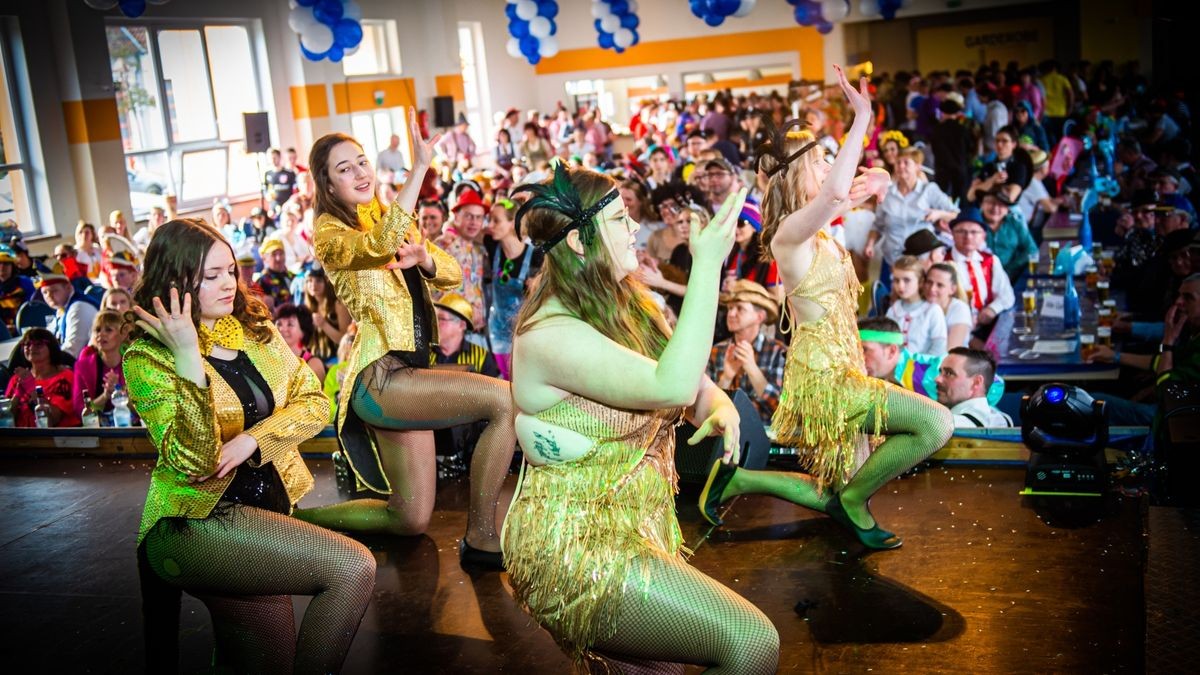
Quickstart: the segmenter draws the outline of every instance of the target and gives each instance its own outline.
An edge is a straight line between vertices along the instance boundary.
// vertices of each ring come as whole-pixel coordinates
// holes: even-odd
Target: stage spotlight
[[[1031,395],[1021,398],[1022,440],[1031,452],[1023,494],[1050,496],[1102,496],[1106,489],[1108,476],[1104,453],[1109,437],[1105,401],[1095,399],[1085,390],[1067,384],[1051,383],[1042,386]]]

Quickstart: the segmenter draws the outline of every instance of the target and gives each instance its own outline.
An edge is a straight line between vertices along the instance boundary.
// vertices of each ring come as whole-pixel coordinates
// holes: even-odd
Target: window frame
[[[124,168],[128,171],[128,159],[165,154],[169,180],[168,193],[176,195],[178,211],[204,210],[211,205],[211,197],[184,200],[184,155],[198,151],[223,150],[229,157],[239,143],[243,147],[246,141],[244,131],[240,137],[222,140],[221,128],[206,29],[217,27],[237,27],[246,30],[252,71],[254,104],[253,111],[266,111],[267,98],[264,94],[260,43],[261,38],[255,20],[222,19],[211,20],[166,19],[162,20],[132,20],[125,17],[111,17],[105,27],[138,26],[146,28],[149,36],[149,55],[153,62],[156,80],[155,87],[160,103],[157,107],[164,130],[165,146],[135,150],[123,150]],[[209,80],[208,95],[212,111],[214,135],[206,139],[175,142],[169,112],[166,82],[163,71],[159,33],[173,30],[196,30],[199,36],[204,67]],[[226,165],[226,192],[216,197],[236,201],[258,196],[262,192],[230,193],[228,158]]]
[[[34,144],[30,127],[25,120],[31,84],[27,77],[27,72],[19,71],[16,66],[17,47],[22,46],[19,28],[14,18],[0,15],[0,64],[4,69],[4,75],[14,128],[14,142],[21,161],[0,163],[0,171],[20,172],[31,222],[26,229],[19,229],[22,237],[30,240],[54,235],[55,231],[45,225],[41,212],[39,181],[45,181],[32,161]],[[19,214],[14,212],[13,219],[20,227]]]
[[[403,72],[403,62],[400,55],[398,23],[396,19],[364,18],[360,20],[365,33],[368,27],[381,27],[384,38],[384,46],[386,67],[382,70],[365,73],[346,73],[345,58],[342,63],[342,75],[346,80],[369,79],[390,76],[400,76]]]

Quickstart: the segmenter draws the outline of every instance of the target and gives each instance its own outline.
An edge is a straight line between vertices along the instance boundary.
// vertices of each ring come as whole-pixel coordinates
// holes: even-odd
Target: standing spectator
[[[964,99],[964,110],[966,118],[977,124],[981,124],[986,115],[986,106],[980,99],[975,87],[975,83],[973,79],[969,77],[964,77],[959,79],[958,84],[960,92]]]
[[[709,138],[716,141],[728,140],[731,121],[727,113],[728,106],[726,99],[722,96],[716,96],[711,109],[703,117],[700,123],[700,130]]]
[[[665,227],[664,223],[659,219],[654,209],[646,184],[638,180],[626,179],[620,183],[620,194],[631,219],[639,223],[640,227],[635,237],[638,250],[644,250],[652,234]]]
[[[305,276],[304,281],[303,304],[310,310],[314,327],[311,339],[306,344],[311,353],[327,362],[336,357],[338,346],[352,321],[348,310],[342,302],[337,298],[333,287],[322,268],[314,267]]]
[[[877,248],[886,263],[890,265],[900,256],[907,238],[918,230],[931,229],[938,223],[953,218],[957,212],[955,205],[936,183],[921,180],[924,155],[920,148],[910,147],[901,152],[893,178],[885,197],[877,208],[874,226],[867,236],[867,242],[864,253],[867,258],[873,257]]]
[[[118,209],[110,212],[108,224],[101,234],[101,240],[110,235],[115,235],[128,239],[131,234],[123,211]]]
[[[973,335],[983,340],[987,340],[998,314],[1015,306],[1015,296],[1010,280],[998,258],[983,248],[986,242],[986,230],[982,216],[977,209],[971,208],[959,214],[950,225],[954,240],[954,247],[951,253],[952,260],[958,267],[962,277],[967,280],[975,324]]]
[[[517,147],[512,140],[510,130],[506,128],[500,128],[496,134],[496,141],[493,151],[493,159],[497,167],[506,172],[511,170],[515,161],[519,159]]]
[[[398,173],[406,170],[404,157],[399,148],[400,142],[400,138],[397,134],[393,134],[389,137],[389,145],[378,153],[375,165],[377,173],[387,172]]]
[[[936,381],[938,401],[949,408],[956,428],[989,427],[1012,427],[1012,421],[1008,416],[991,407],[986,396],[995,376],[996,362],[989,352],[959,347],[951,350],[942,361]]]
[[[895,179],[899,157],[902,150],[909,147],[908,138],[898,130],[890,130],[881,134],[878,141],[879,151],[879,159],[881,166]]]
[[[91,299],[77,291],[64,272],[61,265],[56,264],[50,271],[42,274],[37,284],[47,304],[55,310],[53,322],[50,327],[61,349],[72,357],[77,357],[87,344],[98,309]]]
[[[50,404],[49,423],[50,427],[71,427],[80,425],[80,415],[72,406],[73,371],[68,365],[70,357],[62,351],[53,334],[44,328],[31,328],[24,333],[14,349],[13,374],[6,389],[5,396],[13,400],[12,405],[15,427],[35,427],[36,387],[42,387],[46,401]]]
[[[963,116],[963,101],[961,95],[951,92],[940,103],[941,119],[934,128],[931,138],[931,143],[934,159],[935,179],[938,185],[947,196],[955,200],[964,198],[967,192],[970,163],[975,154],[978,143],[967,121]]]
[[[769,424],[777,406],[782,384],[787,345],[778,340],[767,337],[762,328],[775,322],[778,318],[779,302],[766,288],[752,281],[738,279],[721,299],[727,308],[725,322],[731,337],[714,345],[708,361],[707,374],[720,387],[728,391],[740,389],[746,393],[757,409],[764,424]]]
[[[310,237],[300,206],[294,202],[290,202],[283,207],[280,217],[281,227],[272,234],[270,238],[279,240],[283,245],[286,268],[294,274],[298,274],[311,265],[314,255]]]
[[[75,229],[75,242],[76,258],[80,264],[85,267],[88,278],[95,279],[99,278],[103,257],[95,226],[81,219]]]
[[[492,207],[489,222],[489,229],[496,246],[492,254],[491,279],[491,302],[488,312],[488,340],[503,379],[511,381],[511,364],[513,333],[516,317],[532,281],[540,270],[544,260],[544,254],[516,234],[514,224],[514,217],[517,206],[510,201],[503,200]]]
[[[232,244],[236,240],[240,241],[236,226],[233,223],[228,204],[223,200],[214,199],[211,210],[212,225],[219,231],[220,231],[226,240]]]
[[[1041,119],[1044,111],[1044,94],[1039,84],[1036,80],[1037,73],[1035,68],[1031,67],[1021,71],[1019,88],[1014,107],[1018,109],[1024,104],[1030,120],[1036,122]],[[1048,145],[1044,146],[1038,145],[1044,149],[1048,149]]]
[[[705,203],[710,212],[714,212],[724,202],[727,197],[741,187],[741,182],[733,166],[724,157],[717,157],[702,162],[698,165],[694,176],[696,185],[704,191],[706,199]],[[747,201],[757,206],[757,201],[747,195]]]
[[[1057,140],[1062,134],[1064,122],[1074,108],[1074,95],[1072,86],[1069,80],[1058,71],[1059,67],[1057,62],[1053,60],[1045,60],[1039,67],[1041,74],[1040,82],[1044,93],[1044,113],[1046,120],[1046,129],[1052,142]]]
[[[470,163],[476,154],[476,146],[474,141],[468,133],[469,124],[465,116],[461,112],[457,118],[454,128],[443,136],[437,144],[436,148],[439,154],[449,165],[454,166],[458,165],[461,159],[465,159]]]
[[[1050,149],[1049,140],[1045,130],[1034,113],[1032,104],[1028,101],[1022,100],[1017,103],[1014,112],[1013,126],[1017,131],[1019,139],[1028,138],[1031,143],[1039,149],[1048,152]]]
[[[1009,121],[1008,109],[999,98],[996,86],[990,82],[984,82],[979,89],[980,100],[985,104],[986,110],[985,116],[981,123],[982,131],[982,140],[985,151],[990,152],[995,151],[996,133],[1002,128],[1008,125]]]
[[[264,175],[264,186],[272,196],[274,203],[274,208],[282,207],[291,197],[295,190],[296,182],[296,173],[283,165],[281,151],[273,147],[270,151],[270,158],[272,166]]]
[[[903,348],[914,353],[936,355],[945,354],[947,341],[946,317],[941,308],[922,298],[921,292],[925,279],[924,266],[916,257],[902,256],[896,260],[892,270],[892,292],[895,299],[887,311],[887,316],[898,324],[904,337]]]
[[[271,299],[273,307],[277,309],[281,306],[292,302],[291,285],[295,275],[286,268],[286,255],[282,241],[275,238],[270,238],[262,245],[260,252],[264,265],[263,271],[256,276],[254,280]]]
[[[487,260],[487,252],[478,241],[484,226],[487,209],[479,193],[472,189],[464,189],[459,193],[458,200],[451,210],[454,215],[452,224],[435,244],[458,261],[462,272],[462,284],[454,290],[470,301],[473,311],[473,329],[477,332],[482,332],[486,325],[487,316],[483,286]]]
[[[779,276],[777,262],[764,255],[761,242],[761,213],[757,205],[753,205],[747,199],[739,216],[735,237],[735,244],[724,266],[723,291],[728,292],[731,285],[737,280],[742,279],[754,282],[765,288],[778,298],[782,297],[782,282]]]
[[[419,209],[419,219],[422,236],[426,239],[435,241],[442,236],[446,217],[446,210],[442,202],[435,200],[428,200],[421,202]]]
[[[948,348],[968,346],[973,321],[970,308],[967,303],[967,296],[959,280],[958,268],[951,263],[939,262],[929,267],[925,273],[924,298],[941,309],[945,317],[947,339],[946,344]]]
[[[122,352],[128,338],[129,326],[122,313],[105,309],[97,314],[91,330],[91,341],[80,354],[74,366],[74,381],[72,399],[72,410],[81,413],[85,405],[92,411],[98,413],[112,410],[111,396],[118,385],[126,386],[122,366]],[[85,390],[89,399],[83,399]]]
[[[164,208],[158,205],[151,207],[146,227],[140,230],[133,235],[132,241],[138,248],[139,254],[143,254],[148,246],[150,239],[154,233],[166,220],[166,212]]]
[[[669,147],[661,146],[654,146],[649,150],[648,162],[651,174],[647,178],[647,185],[652,190],[668,183],[672,180],[672,176],[674,169],[674,160],[673,155]]]
[[[306,306],[287,303],[279,305],[274,313],[274,323],[281,337],[290,350],[315,373],[318,382],[323,381],[326,371],[323,361],[308,350],[307,346],[311,341],[314,329],[312,313]]]

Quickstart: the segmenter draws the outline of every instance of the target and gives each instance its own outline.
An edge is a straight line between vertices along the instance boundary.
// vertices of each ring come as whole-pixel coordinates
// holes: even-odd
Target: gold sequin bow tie
[[[205,356],[210,355],[213,345],[217,345],[235,351],[241,351],[244,340],[243,327],[239,321],[232,316],[226,316],[217,320],[211,330],[201,323],[198,333],[200,352]]]

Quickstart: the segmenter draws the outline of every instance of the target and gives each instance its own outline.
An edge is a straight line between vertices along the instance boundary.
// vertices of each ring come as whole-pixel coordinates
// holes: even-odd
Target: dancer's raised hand
[[[891,178],[887,171],[881,168],[873,168],[859,167],[860,174],[854,178],[850,188],[849,199],[853,202],[857,202],[873,196],[882,201],[891,183]]]
[[[733,246],[737,221],[745,201],[748,189],[744,188],[729,195],[707,226],[701,227],[698,216],[692,213],[692,220],[689,232],[689,248],[696,261],[714,262],[719,264],[725,260]]]
[[[412,139],[414,155],[414,165],[428,168],[434,155],[434,148],[442,136],[437,133],[427,141],[422,138],[420,127],[417,122],[415,108],[410,108],[409,114],[410,138]],[[423,174],[412,173],[413,177],[424,178]]]
[[[687,441],[688,445],[693,446],[701,442],[705,438],[711,436],[721,436],[723,440],[723,454],[721,460],[726,465],[736,466],[740,461],[740,417],[734,405],[727,404],[716,406],[693,435]]]
[[[192,318],[191,305],[192,300],[190,292],[185,294],[181,303],[178,290],[172,286],[170,290],[170,307],[169,312],[159,297],[153,298],[152,303],[155,314],[151,314],[139,306],[134,306],[133,311],[137,317],[136,324],[165,346],[177,357],[194,352],[199,354],[197,330]]]
[[[851,85],[841,67],[835,64],[834,68],[841,87],[856,115],[870,115],[872,111],[867,79],[861,76],[858,91]]]

